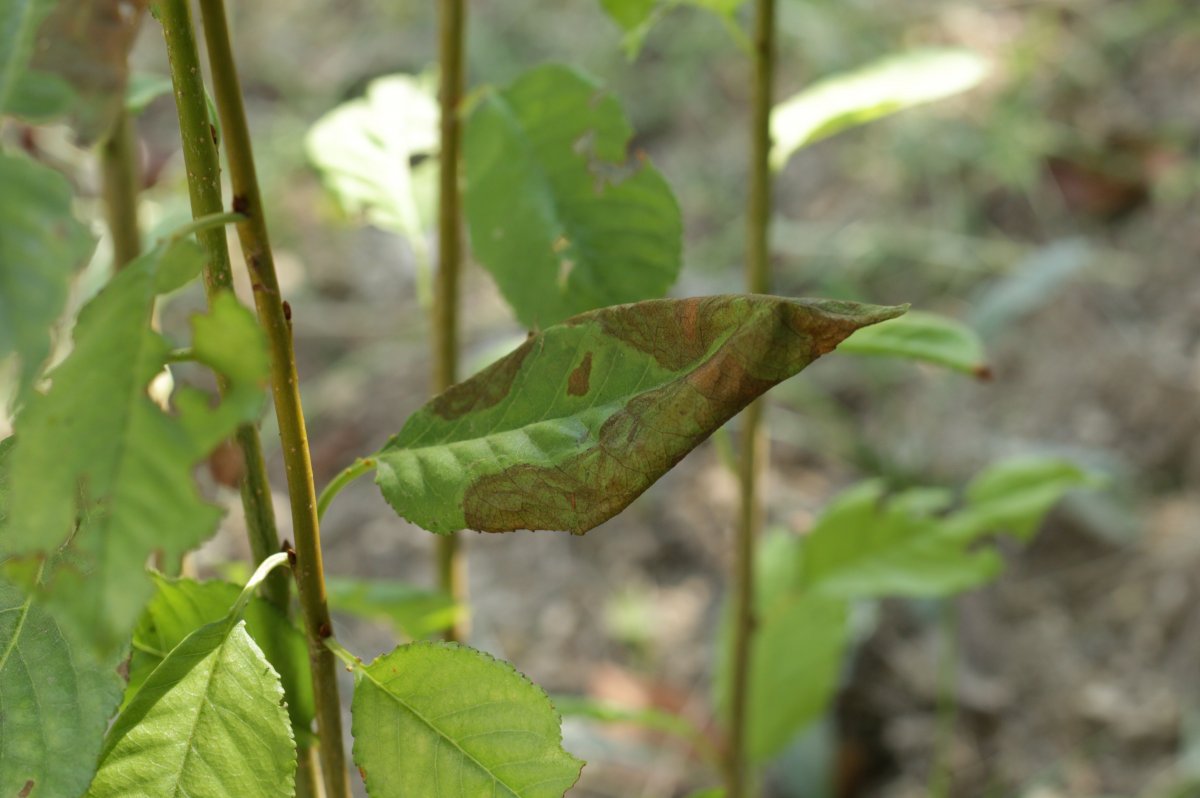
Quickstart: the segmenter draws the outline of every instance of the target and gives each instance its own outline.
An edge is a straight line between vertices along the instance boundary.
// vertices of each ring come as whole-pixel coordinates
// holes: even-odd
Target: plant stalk
[[[746,751],[749,725],[748,713],[753,640],[757,625],[755,575],[757,539],[762,525],[761,483],[767,459],[766,440],[762,427],[763,405],[761,400],[753,403],[744,413],[739,469],[740,507],[736,537],[734,577],[734,632],[730,716],[730,742],[727,767],[726,798],[739,798],[751,794]],[[769,227],[771,211],[770,116],[773,91],[775,48],[774,38],[775,0],[756,0],[753,63],[750,177],[747,220],[746,285],[750,293],[769,293],[770,287]]]
[[[350,791],[343,736],[335,657],[324,645],[333,632],[325,590],[316,493],[292,340],[290,313],[281,297],[261,199],[246,116],[222,0],[200,0],[215,100],[223,131],[234,197],[232,209],[246,217],[236,225],[251,280],[259,320],[267,335],[271,358],[271,382],[289,491],[296,551],[295,573],[311,664],[322,769],[328,798],[348,798]]]
[[[140,174],[134,121],[123,106],[119,111],[109,136],[101,148],[102,187],[108,225],[112,241],[114,272],[138,257],[141,251],[140,233],[138,219],[138,189]]]
[[[193,219],[224,212],[220,183],[220,169],[216,143],[209,120],[207,102],[199,65],[199,58],[189,8],[184,0],[158,0],[154,4],[155,15],[163,27],[177,106]],[[256,565],[280,549],[270,491],[258,430],[253,424],[238,427],[236,437],[245,465],[241,491],[249,541]],[[232,275],[224,226],[204,226],[195,234],[205,252],[208,262],[204,271],[205,292],[210,299],[221,290],[232,290]],[[263,596],[285,612],[289,609],[289,585],[286,573],[276,570],[263,583]],[[222,377],[217,385],[223,394],[227,389],[227,383]]]
[[[432,343],[434,366],[433,382],[435,393],[441,393],[457,381],[459,284],[462,256],[460,170],[461,126],[460,109],[465,86],[464,49],[466,13],[465,0],[440,0],[439,56],[440,60],[440,148],[438,242],[439,261],[434,290]],[[467,563],[458,532],[437,539],[437,573],[439,587],[461,607],[468,607]],[[464,640],[469,634],[469,612],[463,611],[445,635],[448,640]]]

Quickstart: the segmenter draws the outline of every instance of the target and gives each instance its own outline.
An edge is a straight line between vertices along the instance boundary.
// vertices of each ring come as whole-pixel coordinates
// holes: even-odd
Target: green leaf
[[[826,709],[837,687],[849,634],[847,602],[792,590],[769,601],[760,601],[759,623],[751,645],[749,682],[747,755],[756,763],[764,762],[784,748],[797,732],[818,718]],[[729,715],[730,679],[729,645],[725,645],[723,662],[717,678],[717,702],[725,717]],[[727,629],[723,637],[727,641],[732,638]]]
[[[848,598],[893,595],[932,597],[948,595],[984,583],[998,574],[1003,564],[994,549],[975,546],[981,536],[1002,532],[1027,540],[1053,505],[1072,489],[1097,486],[1099,479],[1067,461],[1048,457],[1029,457],[998,463],[980,474],[968,487],[963,506],[951,512],[952,496],[947,490],[911,489],[886,498],[882,483],[870,482],[854,487],[833,501],[803,541],[799,580],[806,588],[818,594]]]
[[[87,795],[91,798],[125,798],[133,795],[205,798],[285,798],[293,795],[296,757],[280,679],[246,631],[245,623],[232,617],[202,627],[186,637],[150,675],[124,711],[117,718],[105,741],[100,767]]]
[[[0,245],[0,362],[15,353],[18,358],[18,401],[25,396],[39,374],[50,351],[50,328],[62,311],[67,297],[70,278],[90,253],[93,243],[89,230],[72,215],[72,189],[67,180],[56,172],[25,157],[0,154]]]
[[[138,31],[148,0],[58,0],[39,28],[32,60],[13,91],[7,109],[18,114],[43,118],[56,102],[68,97],[73,126],[82,143],[88,144],[106,138],[124,102],[128,68],[128,55]],[[70,91],[65,96],[62,91],[64,86]],[[47,94],[46,85],[53,86]]]
[[[800,580],[811,590],[822,595],[852,598],[886,595],[945,596],[987,582],[999,573],[1003,563],[991,548],[972,549],[972,537],[951,535],[943,514],[953,501],[950,492],[927,489],[909,490],[886,499],[884,484],[872,480],[848,490],[832,502],[803,541]]]
[[[491,91],[481,96],[467,121],[464,144],[465,208],[474,255],[490,271],[521,323],[530,328],[545,327],[592,308],[662,296],[677,278],[681,263],[681,221],[679,208],[666,181],[643,155],[627,163],[627,149],[632,131],[616,99],[590,79],[566,67],[551,65],[530,70],[505,90]]]
[[[201,361],[232,378],[225,398],[215,406],[206,393],[186,387],[174,391],[174,413],[166,414],[148,397],[147,387],[162,368],[173,345],[149,327],[155,296],[200,271],[204,258],[194,243],[183,240],[157,248],[128,265],[79,313],[72,354],[52,372],[50,392],[33,396],[16,421],[17,442],[12,453],[10,520],[1,545],[5,554],[44,557],[70,539],[71,568],[57,568],[47,587],[61,623],[72,618],[102,651],[123,645],[152,589],[142,570],[148,556],[155,550],[174,560],[213,532],[222,512],[200,499],[192,475],[193,468],[241,423],[256,418],[261,409],[266,374],[263,337],[231,293],[215,298],[209,320],[197,318],[192,347]],[[219,336],[229,349],[216,355],[209,339]],[[227,336],[230,330],[243,331],[236,339]]]
[[[602,7],[625,33],[623,45],[629,58],[635,58],[640,51],[646,37],[657,22],[670,10],[684,6],[690,6],[711,12],[721,20],[739,42],[744,43],[745,36],[736,22],[736,12],[746,0],[601,0]]]
[[[11,436],[0,440],[0,536],[2,536],[2,531],[8,515],[9,477],[9,464],[11,451],[15,443],[15,437]]]
[[[338,577],[327,577],[326,586],[330,606],[334,611],[389,622],[398,634],[413,639],[420,639],[452,627],[460,610],[450,597],[440,592],[420,589],[399,581],[387,580],[372,580]]]
[[[126,89],[125,100],[125,109],[131,116],[139,116],[157,97],[170,95],[173,90],[173,85],[169,76],[153,73],[134,72],[129,75]]]
[[[987,365],[982,342],[973,330],[960,322],[935,314],[910,310],[905,316],[857,331],[844,341],[840,351],[854,354],[875,355],[910,358],[943,366],[984,379],[990,377],[990,369]]]
[[[719,756],[700,730],[687,720],[679,715],[653,708],[631,708],[580,696],[554,696],[553,704],[563,717],[577,717],[607,723],[620,723],[633,724],[643,728],[668,734],[686,741],[708,757],[715,764],[719,764]]]
[[[94,772],[104,730],[120,695],[121,683],[116,671],[116,662],[102,663],[61,628],[40,600],[5,582],[0,582],[0,729],[0,796],[77,796],[85,790]]]
[[[922,49],[884,58],[853,71],[824,78],[774,107],[771,118],[772,148],[771,161],[776,169],[782,168],[793,154],[803,147],[852,127],[864,124],[908,108],[940,99],[968,90],[982,81],[988,70],[986,60],[971,51],[960,49]]]
[[[426,404],[378,454],[377,484],[398,514],[439,534],[466,527],[482,531],[508,531],[521,528],[565,530],[581,534],[617,514],[710,434],[758,396],[829,351],[857,328],[899,315],[904,310],[824,300],[795,300],[766,296],[719,296],[680,300],[658,300],[597,310],[533,335],[516,351]]]
[[[0,26],[0,114],[11,109],[11,98],[27,68],[34,51],[38,31],[44,19],[56,6],[58,0],[12,0],[4,7],[3,16],[4,24]]]
[[[223,619],[241,592],[239,585],[221,581],[199,582],[187,579],[174,579],[155,573],[154,578],[156,592],[134,630],[126,703],[132,699],[146,679],[173,648],[198,627]],[[305,640],[301,632],[275,607],[261,598],[254,598],[247,605],[245,611],[246,630],[280,677],[287,698],[288,712],[298,740],[310,734],[314,711],[314,702]]]
[[[433,175],[439,144],[439,116],[435,83],[431,75],[413,76],[397,74],[372,80],[364,97],[347,102],[326,114],[312,126],[305,141],[309,158],[321,172],[326,186],[348,213],[364,213],[372,224],[404,237],[412,249],[417,266],[420,291],[429,292],[430,254],[426,238],[429,227],[429,207],[419,183],[423,175]],[[426,158],[419,167],[413,165],[416,158]]]
[[[353,707],[354,756],[371,796],[439,796],[443,798],[473,798],[484,795],[520,798],[560,798],[577,780],[583,763],[561,748],[560,718],[543,691],[507,664],[463,645],[440,643],[415,643],[399,647],[366,666],[357,666]]]

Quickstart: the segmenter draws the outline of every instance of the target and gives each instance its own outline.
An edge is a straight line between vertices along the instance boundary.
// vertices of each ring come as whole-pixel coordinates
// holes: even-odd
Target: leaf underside
[[[482,795],[503,798],[560,798],[577,782],[583,763],[561,748],[560,718],[543,691],[507,664],[463,645],[440,643],[415,643],[399,647],[358,671],[353,704],[354,759],[363,775],[370,795],[376,798],[399,796],[438,796],[442,798],[477,798]]]
[[[583,533],[617,514],[708,436],[770,387],[798,372],[858,328],[900,315],[903,309],[824,300],[797,300],[768,296],[719,296],[676,300],[655,300],[585,313],[531,337],[513,353],[426,404],[378,454],[377,483],[398,514],[431,531],[445,533],[464,528],[497,533],[525,528]]]
[[[465,208],[473,253],[490,272],[519,319],[528,328],[547,327],[577,313],[608,305],[664,296],[680,270],[682,226],[679,207],[666,181],[643,156],[627,164],[626,148],[633,132],[616,99],[582,74],[565,67],[552,65],[530,70],[508,88],[483,95],[470,115],[464,134]]]

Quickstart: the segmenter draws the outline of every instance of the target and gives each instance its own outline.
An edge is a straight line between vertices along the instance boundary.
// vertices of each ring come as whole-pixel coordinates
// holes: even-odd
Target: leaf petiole
[[[322,519],[329,505],[339,492],[356,479],[374,469],[378,462],[373,458],[359,458],[339,474],[320,492],[317,503],[317,515],[318,521]]]

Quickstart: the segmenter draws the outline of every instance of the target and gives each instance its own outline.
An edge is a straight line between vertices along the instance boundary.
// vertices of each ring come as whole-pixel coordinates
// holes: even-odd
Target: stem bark
[[[271,358],[271,383],[287,478],[295,539],[296,563],[295,571],[311,666],[324,782],[328,798],[348,798],[350,791],[343,737],[335,658],[324,643],[332,634],[332,623],[326,598],[315,487],[292,340],[290,313],[281,297],[261,199],[246,116],[222,0],[200,0],[215,100],[223,131],[234,197],[232,209],[245,217],[236,227],[250,275],[258,317],[267,335]]]
[[[755,573],[757,540],[762,523],[761,481],[767,459],[767,442],[762,428],[763,406],[759,399],[745,411],[739,468],[740,504],[736,542],[734,577],[734,615],[735,631],[732,668],[729,747],[726,790],[727,798],[741,798],[751,793],[746,751],[749,725],[748,714],[753,641],[757,623]],[[746,286],[749,293],[768,293],[770,289],[769,230],[772,190],[769,162],[770,146],[770,115],[773,92],[775,49],[774,36],[775,0],[756,0],[753,63],[750,178],[747,221]]]
[[[433,382],[435,393],[441,393],[457,381],[459,278],[462,258],[461,199],[459,176],[461,133],[460,109],[464,88],[465,0],[440,0],[439,50],[440,54],[440,153],[438,230],[439,260],[434,290],[433,358],[434,362]],[[468,607],[467,563],[458,532],[437,539],[437,573],[439,586],[462,608]],[[446,635],[447,640],[464,640],[469,634],[469,613],[464,609]]]
[[[140,176],[134,121],[123,107],[119,112],[109,136],[101,148],[101,162],[103,193],[107,219],[112,241],[114,270],[118,270],[139,256],[141,249],[137,202]]]

